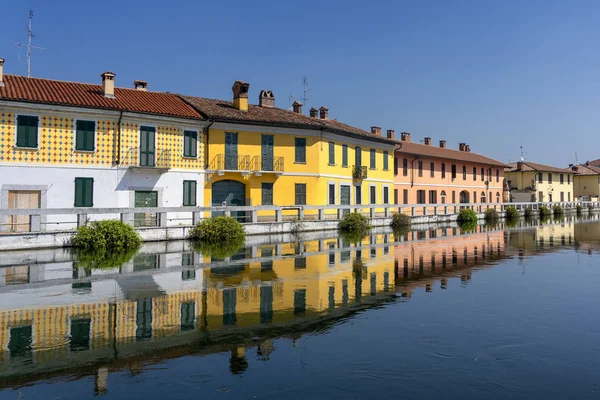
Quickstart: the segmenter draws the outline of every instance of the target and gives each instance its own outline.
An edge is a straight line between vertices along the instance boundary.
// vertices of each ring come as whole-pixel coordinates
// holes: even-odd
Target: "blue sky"
[[[289,107],[291,94],[302,97],[302,77],[307,75],[310,88],[308,106],[328,106],[331,117],[368,130],[371,125],[412,133],[413,142],[429,135],[434,140],[447,139],[449,147],[457,148],[459,142],[469,142],[473,151],[504,161],[517,161],[522,145],[527,160],[560,166],[575,162],[575,152],[580,162],[600,158],[600,1],[503,0],[499,1],[420,0],[406,1],[236,1],[129,1],[3,0],[0,28],[0,57],[6,58],[5,73],[26,74],[26,52],[12,43],[26,40],[27,10],[34,8],[34,44],[49,49],[32,53],[32,76],[84,82],[100,82],[100,73],[109,69],[116,73],[117,86],[131,86],[134,79],[148,80],[150,89],[226,99],[231,98],[231,86],[236,78],[250,82],[250,101],[256,103],[260,89],[273,89],[278,107]]]

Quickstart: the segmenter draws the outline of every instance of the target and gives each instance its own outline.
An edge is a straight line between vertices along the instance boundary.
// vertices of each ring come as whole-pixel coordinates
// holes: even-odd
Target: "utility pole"
[[[32,41],[34,37],[32,30],[32,26],[33,12],[31,9],[29,13],[29,18],[28,25],[25,26],[28,32],[28,39],[27,44],[23,43],[13,43],[17,46],[22,47],[27,46],[27,77],[30,78],[31,76],[31,49],[35,49],[46,50],[45,48],[34,46],[32,45]]]

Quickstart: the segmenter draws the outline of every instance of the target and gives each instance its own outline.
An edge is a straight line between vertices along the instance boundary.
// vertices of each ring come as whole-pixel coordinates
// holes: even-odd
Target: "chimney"
[[[395,135],[395,134],[394,130],[390,129],[388,129],[387,132],[387,138],[390,139],[394,139]]]
[[[408,142],[410,142],[410,133],[408,132],[401,132],[401,141]]]
[[[110,98],[115,98],[114,89],[114,81],[115,75],[112,71],[108,71],[101,74],[102,80],[102,90],[105,97]]]
[[[3,82],[3,65],[5,60],[1,58],[0,59],[0,87],[1,87],[5,86]]]
[[[248,111],[248,99],[249,83],[242,81],[236,80],[232,87],[233,97],[233,104],[235,108],[241,111]]]
[[[466,144],[465,147],[465,152],[469,152],[471,151],[470,149],[470,145]]]
[[[323,106],[319,108],[320,114],[320,119],[328,120],[328,108],[324,106]]]
[[[522,170],[523,164],[523,163],[524,162],[520,161],[518,162],[517,163],[517,170]]]
[[[466,144],[464,143],[459,143],[459,151],[465,151]]]
[[[139,91],[147,91],[147,88],[148,84],[146,81],[138,80],[134,80],[134,88]]]
[[[376,126],[372,126],[371,129],[371,133],[378,136],[381,136],[381,128]]]
[[[318,112],[319,110],[313,107],[313,108],[310,109],[310,117],[317,118],[318,116]]]
[[[439,143],[439,147],[442,148],[446,148],[446,141],[444,140],[440,140]]]
[[[295,101],[292,105],[294,114],[295,113],[302,114],[302,108],[303,104],[298,101]]]
[[[429,137],[425,137],[424,140],[424,144],[430,146],[431,144],[431,138]]]
[[[572,168],[574,166],[571,162],[571,164],[569,164],[569,168]]]
[[[267,108],[274,108],[275,106],[275,99],[272,91],[261,90],[260,94],[259,95],[259,106]]]

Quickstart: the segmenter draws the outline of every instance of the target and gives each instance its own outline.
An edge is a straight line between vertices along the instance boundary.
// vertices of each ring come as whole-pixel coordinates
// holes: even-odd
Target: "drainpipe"
[[[211,122],[204,128],[206,139],[206,145],[204,146],[205,162],[205,168],[206,170],[209,166],[209,128],[214,124],[214,120],[208,120]]]
[[[411,188],[414,187],[414,162],[419,159],[419,156],[416,156],[415,158],[411,160]]]
[[[118,121],[117,134],[118,135],[117,142],[118,142],[117,155],[116,165],[120,165],[121,159],[121,123],[123,115],[123,111],[121,109]]]

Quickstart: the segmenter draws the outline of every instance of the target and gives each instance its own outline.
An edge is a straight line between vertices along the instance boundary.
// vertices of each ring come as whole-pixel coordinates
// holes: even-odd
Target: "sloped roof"
[[[226,122],[274,126],[285,126],[303,129],[325,130],[336,133],[358,137],[390,144],[395,144],[394,140],[386,138],[340,122],[335,120],[310,117],[284,109],[273,107],[263,107],[256,105],[249,105],[248,111],[241,111],[234,107],[233,103],[229,101],[191,96],[183,95],[179,96],[192,106],[206,118],[221,122]]]
[[[3,79],[4,87],[0,87],[0,100],[6,100],[33,103],[37,103],[90,108],[103,109],[188,118],[202,119],[201,115],[192,107],[174,94],[115,87],[115,98],[107,98],[102,94],[102,85],[71,82],[4,74]]]
[[[403,145],[399,152],[417,155],[455,160],[475,163],[502,167],[506,167],[506,164],[473,152],[462,151],[417,143],[402,141],[395,141]]]
[[[575,172],[579,175],[600,175],[600,167],[591,165],[579,164],[581,165],[574,166]]]
[[[600,166],[600,159],[596,159],[598,160],[588,161],[589,165],[596,166]]]
[[[508,167],[504,169],[507,172],[511,172],[524,171],[522,172],[531,171],[549,172],[566,173],[576,173],[569,168],[560,168],[531,162],[527,161],[517,162],[508,164]]]

